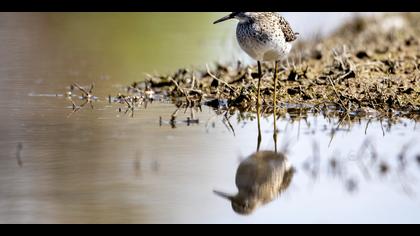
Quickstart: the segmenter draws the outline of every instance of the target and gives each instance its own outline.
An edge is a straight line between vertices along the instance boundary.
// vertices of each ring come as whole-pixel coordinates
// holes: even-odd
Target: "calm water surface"
[[[168,103],[154,103],[136,110],[133,116],[124,113],[124,106],[107,104],[107,95],[119,93],[121,86],[143,79],[144,73],[169,72],[185,66],[201,66],[213,62],[240,58],[233,37],[234,23],[216,27],[209,23],[224,13],[174,13],[88,14],[64,13],[58,14],[0,13],[0,223],[339,223],[343,222],[420,223],[420,145],[420,129],[415,122],[407,120],[391,125],[386,122],[370,121],[362,120],[350,126],[343,126],[333,134],[331,130],[337,128],[338,120],[312,114],[299,121],[288,115],[278,121],[279,136],[277,144],[279,148],[287,147],[287,156],[291,166],[296,170],[289,186],[278,198],[256,209],[252,214],[245,216],[235,213],[228,201],[215,195],[213,189],[236,194],[235,177],[238,165],[257,150],[257,123],[254,117],[244,119],[245,114],[233,114],[229,116],[233,131],[222,115],[207,107],[193,113],[200,123],[188,124],[184,121],[191,116],[191,110],[180,110],[176,127],[172,127],[168,122],[177,107]],[[95,84],[95,94],[99,99],[93,103],[93,109],[88,105],[73,114],[70,100],[60,95],[75,81],[83,85]],[[262,118],[262,137],[261,150],[274,150],[272,117]],[[312,32],[296,20],[301,32]],[[298,13],[308,20],[317,16]],[[296,15],[289,13],[291,19],[297,19]]]

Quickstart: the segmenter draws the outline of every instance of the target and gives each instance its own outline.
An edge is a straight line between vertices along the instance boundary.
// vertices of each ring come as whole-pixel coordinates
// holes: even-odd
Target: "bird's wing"
[[[290,25],[286,20],[284,17],[280,16],[279,19],[280,17],[279,21],[281,29],[285,37],[286,41],[287,42],[291,42],[296,40],[297,38],[298,33],[295,33],[292,29]]]
[[[236,184],[239,190],[251,191],[254,186],[258,180],[258,174],[259,172],[258,167],[258,163],[254,161],[252,159],[250,160],[246,160],[240,164],[240,165],[237,170],[236,177]]]

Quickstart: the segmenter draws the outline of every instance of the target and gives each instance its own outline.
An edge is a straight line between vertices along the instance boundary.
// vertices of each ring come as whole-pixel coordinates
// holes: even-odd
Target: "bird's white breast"
[[[292,47],[291,43],[286,42],[285,38],[281,30],[274,32],[269,31],[261,29],[258,25],[256,26],[250,26],[249,24],[245,24],[239,23],[237,27],[237,39],[240,46],[249,56],[256,60],[261,61],[277,61],[281,60],[288,55]]]

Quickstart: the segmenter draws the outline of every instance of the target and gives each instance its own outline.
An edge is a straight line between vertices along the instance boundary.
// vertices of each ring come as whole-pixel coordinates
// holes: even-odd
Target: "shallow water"
[[[215,28],[211,25],[200,27],[218,17],[221,13],[203,14],[60,14],[0,13],[0,151],[0,223],[340,223],[344,222],[357,223],[419,223],[420,215],[419,181],[420,175],[419,147],[420,131],[416,123],[409,120],[390,125],[386,122],[361,120],[350,126],[343,125],[332,135],[331,131],[337,128],[339,120],[311,114],[299,121],[288,115],[278,121],[278,148],[287,151],[288,160],[296,171],[287,189],[277,198],[246,216],[235,213],[228,201],[215,195],[213,189],[236,194],[235,176],[239,163],[257,150],[257,119],[242,119],[246,114],[231,114],[229,118],[232,129],[224,119],[224,113],[206,107],[194,112],[194,118],[199,120],[198,124],[185,122],[191,115],[191,110],[179,110],[175,129],[169,122],[176,107],[169,103],[156,102],[135,110],[133,115],[125,112],[125,105],[108,104],[107,95],[119,93],[121,86],[141,79],[144,73],[171,71],[186,65],[201,65],[219,60],[230,43],[232,24]],[[71,83],[76,81],[85,86],[95,81],[94,93],[99,99],[73,113],[71,103],[63,94]],[[262,118],[262,135],[261,150],[274,150],[273,131],[273,117]],[[180,23],[185,27],[182,32],[176,28]],[[363,153],[365,143],[372,143]]]

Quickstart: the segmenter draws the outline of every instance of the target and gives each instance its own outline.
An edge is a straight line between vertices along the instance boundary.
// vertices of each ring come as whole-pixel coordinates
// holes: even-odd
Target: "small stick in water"
[[[23,147],[22,143],[19,142],[17,146],[17,150],[16,155],[17,162],[19,166],[19,167],[23,167],[23,163],[21,159],[21,152],[23,148]]]

